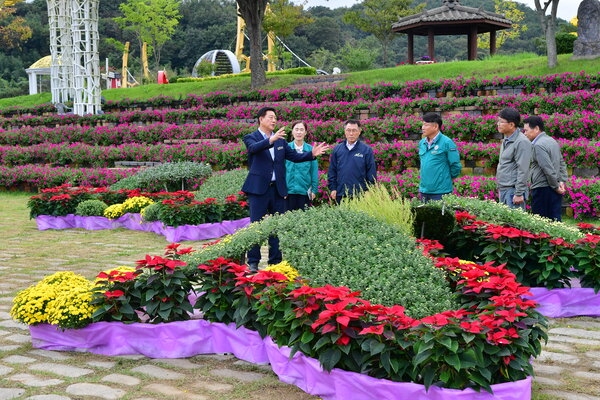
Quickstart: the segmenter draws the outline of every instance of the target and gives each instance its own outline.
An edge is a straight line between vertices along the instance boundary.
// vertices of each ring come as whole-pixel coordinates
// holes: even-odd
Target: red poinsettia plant
[[[195,307],[203,311],[209,320],[221,322],[234,322],[269,336],[280,346],[288,346],[320,361],[325,370],[336,368],[368,374],[374,377],[461,389],[469,387],[491,390],[492,384],[523,379],[533,373],[530,359],[540,354],[542,342],[546,340],[547,320],[535,310],[535,303],[524,297],[530,293],[503,264],[486,263],[482,265],[453,258],[435,257],[436,266],[446,271],[462,307],[419,319],[412,318],[401,305],[386,306],[369,302],[360,298],[360,293],[345,287],[326,286],[312,287],[300,280],[288,282],[280,274],[263,271],[250,276],[246,267],[223,258],[217,259],[200,266],[205,294],[199,297]],[[424,242],[427,254],[439,253],[444,249],[438,242]]]
[[[571,280],[578,277],[583,287],[592,287],[596,292],[600,291],[600,276],[596,245],[600,240],[600,230],[592,224],[580,224],[579,227],[585,232],[585,236],[573,242],[560,237],[552,237],[544,232],[535,233],[509,226],[505,226],[483,221],[466,211],[456,211],[457,228],[452,234],[452,243],[454,252],[464,259],[472,259],[481,262],[494,262],[506,264],[516,276],[518,281],[529,287],[562,288],[571,286]]]
[[[157,323],[186,320],[190,319],[193,311],[190,295],[193,291],[194,277],[186,268],[187,263],[178,258],[193,251],[191,248],[180,248],[181,244],[173,243],[167,246],[163,256],[146,255],[144,259],[136,261],[136,270],[126,270],[118,269],[102,272],[97,277],[97,281],[92,302],[97,308],[93,316],[94,322],[101,321],[142,322]]]

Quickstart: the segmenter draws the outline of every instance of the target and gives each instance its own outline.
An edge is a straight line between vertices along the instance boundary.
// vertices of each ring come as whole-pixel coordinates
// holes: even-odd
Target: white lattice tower
[[[49,22],[50,40],[51,64],[51,82],[52,104],[63,104],[74,99],[74,95],[72,65],[72,47],[73,49],[71,30],[71,13],[70,0],[47,0]]]
[[[73,37],[73,79],[75,95],[73,112],[78,115],[95,114],[100,111],[101,101],[100,71],[98,47],[99,43],[98,34],[98,10],[99,0],[71,0],[71,29]]]

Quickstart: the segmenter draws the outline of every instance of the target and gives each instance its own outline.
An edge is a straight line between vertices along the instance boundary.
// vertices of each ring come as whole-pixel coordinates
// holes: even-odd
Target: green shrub
[[[162,204],[163,203],[157,202],[147,206],[141,210],[141,215],[144,221],[148,222],[152,222],[160,220],[160,215]]]
[[[125,178],[120,180],[113,184],[109,187],[111,191],[126,190],[132,190],[137,189],[141,187],[141,183],[139,178],[137,174]],[[123,201],[113,202],[112,204],[119,203]]]
[[[102,216],[105,209],[109,206],[105,202],[95,199],[92,199],[83,201],[77,205],[75,212],[76,215],[85,216]]]
[[[442,271],[435,268],[431,260],[423,255],[416,246],[414,238],[404,235],[396,228],[364,213],[338,207],[314,207],[305,211],[294,211],[271,217],[240,230],[216,244],[193,254],[187,261],[191,265],[197,265],[221,256],[239,259],[252,245],[265,243],[271,234],[277,234],[280,239],[280,245],[285,259],[315,286],[330,284],[336,286],[346,286],[353,290],[361,290],[361,297],[373,302],[388,305],[400,304],[406,308],[408,314],[417,318],[455,308],[452,293]]]
[[[415,199],[412,203],[412,209],[414,216],[414,223],[413,228],[416,237],[440,241],[442,243],[446,243],[449,235],[455,227],[456,222],[453,210],[445,206],[442,201],[432,201],[427,203],[423,203]]]
[[[196,70],[197,75],[200,77],[212,76],[215,72],[216,70],[216,66],[211,61],[207,60],[202,60],[197,67]]]
[[[569,54],[573,53],[574,49],[574,42],[577,38],[577,36],[570,32],[561,32],[556,35],[556,45],[558,54]]]
[[[237,169],[229,171],[216,172],[205,180],[195,193],[195,198],[198,200],[203,200],[209,198],[223,199],[231,195],[237,195],[241,188],[248,173],[246,169]]]
[[[213,173],[210,165],[206,164],[191,162],[177,162],[175,163],[167,163],[147,168],[142,169],[134,175],[124,179],[110,186],[111,190],[128,189],[140,189],[148,191],[158,191],[162,190],[167,191],[188,190],[189,187],[197,186]]]

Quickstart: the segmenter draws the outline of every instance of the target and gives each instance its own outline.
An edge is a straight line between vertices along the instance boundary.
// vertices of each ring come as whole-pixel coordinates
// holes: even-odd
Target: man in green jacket
[[[460,158],[456,144],[448,137],[441,132],[443,122],[441,116],[436,113],[431,112],[423,115],[422,133],[423,137],[419,143],[420,171],[420,183],[419,187],[420,197],[422,201],[440,200],[444,194],[452,193],[453,189],[453,179],[459,176],[462,169]]]

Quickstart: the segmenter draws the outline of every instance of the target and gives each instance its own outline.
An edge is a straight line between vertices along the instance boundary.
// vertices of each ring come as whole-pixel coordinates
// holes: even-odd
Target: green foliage
[[[305,211],[295,211],[272,217],[244,228],[219,243],[193,255],[189,262],[192,266],[220,256],[238,259],[253,245],[264,243],[272,233],[280,237],[280,245],[285,259],[315,286],[329,284],[349,287],[353,290],[361,290],[361,297],[373,302],[390,305],[402,304],[410,315],[425,315],[453,308],[452,296],[441,271],[434,269],[431,260],[423,256],[416,247],[413,239],[403,234],[395,227],[362,213],[339,207],[315,207]]]
[[[577,36],[571,33],[565,32],[556,34],[556,45],[558,54],[572,54],[574,49],[574,42],[577,38]]]
[[[600,234],[600,228],[595,235],[586,235],[586,237],[579,240],[577,242],[574,250],[577,261],[577,267],[582,287],[592,287],[596,293],[600,292]]]
[[[141,188],[142,183],[136,173],[136,174],[129,176],[119,180],[113,184],[109,187],[111,191],[128,190],[133,190]],[[122,202],[121,200],[116,203]],[[115,204],[114,202],[110,204]]]
[[[339,206],[355,211],[361,211],[379,220],[395,227],[406,236],[414,236],[413,229],[413,216],[410,201],[403,198],[396,187],[392,187],[389,191],[383,183],[377,183],[368,187],[368,191],[363,192],[358,195],[351,198],[344,198]]]
[[[248,173],[246,169],[236,169],[234,170],[216,172],[205,180],[195,193],[195,198],[198,200],[203,200],[207,198],[211,198],[223,199],[230,195],[236,195],[239,193]]]
[[[216,66],[211,61],[207,60],[202,60],[199,64],[196,69],[196,72],[199,77],[203,77],[212,76],[216,70]]]
[[[393,32],[390,28],[393,23],[397,22],[399,18],[419,13],[424,9],[425,5],[421,4],[413,9],[408,7],[413,4],[412,0],[364,0],[360,9],[350,11],[343,15],[344,22],[354,25],[359,29],[365,32],[370,33],[380,42],[383,53],[383,64],[387,67],[387,50],[393,39],[397,37],[397,33]]]
[[[454,228],[456,223],[453,210],[448,207],[448,209],[442,201],[432,201],[425,203],[415,200],[412,204],[412,208],[414,215],[414,224],[413,228],[416,236],[419,238],[424,238],[432,240],[437,240],[443,243],[448,243],[448,237]]]
[[[212,174],[212,168],[206,164],[191,162],[177,162],[175,163],[167,163],[142,169],[134,175],[118,182],[111,186],[111,190],[127,189],[158,190],[162,189],[166,191],[170,191],[185,190],[189,186],[200,183]]]
[[[75,210],[75,215],[86,216],[102,216],[105,209],[109,206],[105,202],[95,199],[91,199],[80,202],[77,206]]]
[[[560,222],[554,222],[519,209],[511,209],[504,205],[494,201],[474,199],[466,197],[460,197],[453,195],[446,195],[443,200],[444,204],[451,209],[457,210],[466,210],[476,215],[478,219],[500,225],[514,226],[527,231],[538,234],[545,233],[553,237],[558,237],[573,242],[582,237],[582,233],[576,228]]]
[[[193,308],[201,310],[205,319],[209,321],[228,323],[235,322],[236,318],[235,315],[236,311],[234,303],[240,293],[235,290],[237,281],[236,277],[242,275],[248,271],[246,267],[232,263],[222,257],[218,257],[213,260],[207,260],[198,264],[193,261],[187,263],[190,265],[198,265],[198,270],[200,275],[199,279],[200,283],[197,290],[204,295],[198,297]],[[191,256],[191,260],[196,259]]]
[[[377,55],[378,51],[374,49],[367,43],[360,44],[346,44],[340,51],[340,60],[345,70],[352,71],[365,71],[373,68]]]
[[[149,205],[142,209],[141,212],[142,219],[147,222],[151,222],[160,220],[160,212],[162,208],[162,203],[158,202]]]
[[[120,17],[114,18],[118,25],[125,30],[132,32],[138,39],[141,46],[144,42],[148,44],[148,55],[154,54],[156,70],[159,70],[160,60],[160,54],[163,46],[170,39],[173,34],[181,16],[179,11],[180,1],[164,0],[129,0],[124,3],[120,3],[119,8],[124,16]]]

